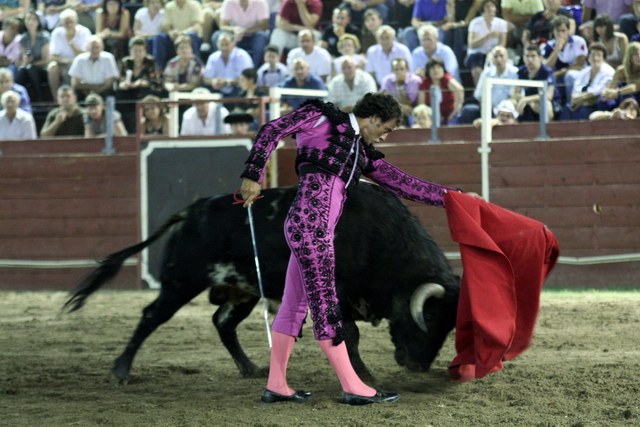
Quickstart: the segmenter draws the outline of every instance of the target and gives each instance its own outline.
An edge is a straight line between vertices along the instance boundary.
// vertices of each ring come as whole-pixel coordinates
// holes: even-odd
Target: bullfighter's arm
[[[436,206],[444,207],[444,197],[447,191],[459,191],[459,190],[439,185],[416,178],[404,172],[383,159],[378,159],[373,162],[375,171],[364,174],[366,176],[399,197],[418,202]]]

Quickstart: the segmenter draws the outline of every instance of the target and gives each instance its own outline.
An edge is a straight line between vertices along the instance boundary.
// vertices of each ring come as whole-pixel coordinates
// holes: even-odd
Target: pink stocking
[[[272,331],[272,346],[270,362],[269,375],[267,389],[273,392],[285,395],[291,395],[296,392],[288,387],[286,379],[286,371],[289,358],[295,341],[295,337],[281,333],[276,331]]]
[[[362,396],[375,396],[376,390],[366,385],[358,376],[354,370],[349,359],[345,343],[343,342],[337,346],[333,345],[332,339],[318,341],[321,348],[325,354],[336,373],[341,383],[343,391]]]

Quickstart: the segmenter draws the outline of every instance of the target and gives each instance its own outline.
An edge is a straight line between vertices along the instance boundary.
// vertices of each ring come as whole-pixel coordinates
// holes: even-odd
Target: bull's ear
[[[411,314],[413,319],[420,328],[422,330],[426,333],[428,329],[424,320],[423,308],[426,301],[430,298],[434,297],[439,299],[444,297],[445,293],[444,287],[438,284],[432,283],[428,283],[419,286],[414,292],[411,298],[410,303]]]

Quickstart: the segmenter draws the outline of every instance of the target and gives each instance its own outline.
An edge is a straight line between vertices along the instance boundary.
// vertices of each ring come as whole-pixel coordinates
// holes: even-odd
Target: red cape
[[[452,238],[459,243],[464,271],[462,278],[456,325],[456,345],[457,355],[449,366],[450,376],[457,381],[469,381],[502,369],[502,361],[512,359],[528,348],[532,340],[533,331],[539,308],[540,295],[543,283],[559,256],[559,246],[553,234],[541,223],[487,202],[479,198],[457,192],[448,192],[444,199]]]

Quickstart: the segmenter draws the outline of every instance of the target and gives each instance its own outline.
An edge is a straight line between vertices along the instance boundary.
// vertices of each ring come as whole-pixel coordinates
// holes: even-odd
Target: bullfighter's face
[[[369,145],[381,142],[385,140],[390,132],[397,126],[397,121],[393,119],[383,123],[379,116],[374,116],[367,119],[365,125],[361,127],[361,136],[365,143]]]

